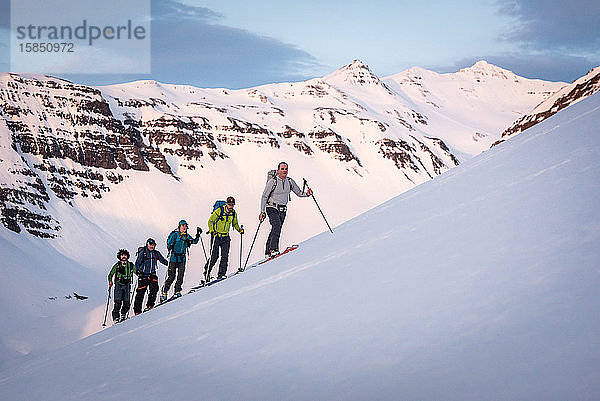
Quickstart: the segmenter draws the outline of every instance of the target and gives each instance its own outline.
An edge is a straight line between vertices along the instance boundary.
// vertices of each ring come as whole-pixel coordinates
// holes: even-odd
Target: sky
[[[76,82],[97,85],[145,79],[207,87],[241,88],[276,82],[296,81],[322,76],[356,59],[363,61],[377,75],[386,76],[417,66],[443,73],[456,71],[482,59],[529,78],[572,82],[600,63],[600,2],[592,0],[577,0],[568,2],[541,0],[468,0],[452,2],[436,0],[421,2],[399,0],[343,1],[326,0],[297,2],[267,0],[258,2],[210,0],[152,0],[151,74],[64,74],[60,76]],[[0,71],[10,71],[9,53],[10,0],[0,0]],[[90,0],[91,11],[98,4]]]

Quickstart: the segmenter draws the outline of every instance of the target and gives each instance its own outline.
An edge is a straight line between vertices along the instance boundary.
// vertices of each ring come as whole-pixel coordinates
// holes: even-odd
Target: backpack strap
[[[277,184],[277,177],[275,176],[274,178],[273,176],[274,184],[267,198],[266,203],[268,203],[273,193],[276,188]]]

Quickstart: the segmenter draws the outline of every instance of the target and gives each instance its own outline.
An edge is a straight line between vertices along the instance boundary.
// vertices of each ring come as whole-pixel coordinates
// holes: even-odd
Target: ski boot
[[[167,299],[167,293],[166,291],[162,291],[161,293],[160,300],[161,303],[166,301]]]
[[[178,298],[182,296],[181,291],[177,291],[176,293],[175,291],[174,298]]]

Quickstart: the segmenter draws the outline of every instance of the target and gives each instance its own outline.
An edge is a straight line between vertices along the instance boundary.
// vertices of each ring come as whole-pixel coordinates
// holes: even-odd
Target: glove
[[[259,221],[261,222],[265,219],[265,215],[266,216],[264,212],[261,212],[259,215]]]
[[[240,233],[241,234],[243,235],[245,231],[243,228],[241,228]]]
[[[141,270],[135,270],[135,274],[138,276],[142,273]]]
[[[197,227],[197,229],[196,236],[199,237],[202,232],[202,229],[199,227]]]
[[[109,288],[112,287],[113,284],[112,281],[109,281]]]

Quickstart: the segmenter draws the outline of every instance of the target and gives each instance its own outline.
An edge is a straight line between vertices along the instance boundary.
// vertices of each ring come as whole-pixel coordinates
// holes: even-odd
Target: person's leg
[[[177,263],[170,260],[168,265],[167,272],[167,278],[165,281],[163,288],[163,292],[165,292],[165,293],[169,291],[171,285],[175,279],[176,273],[176,269]]]
[[[114,306],[112,312],[112,317],[114,321],[115,321],[119,320],[120,316],[120,310],[122,306],[123,300],[123,292],[121,286],[116,281],[114,284]]]
[[[159,288],[158,281],[158,277],[156,274],[152,274],[149,278],[148,289],[149,287],[149,292],[147,302],[147,308],[151,309],[155,304],[155,302]]]
[[[275,211],[277,216],[277,229],[274,231],[272,240],[271,245],[272,249],[271,250],[279,251],[279,244],[282,227],[285,219],[286,213],[285,211]]]
[[[177,279],[175,283],[174,290],[175,293],[180,293],[182,289],[182,286],[184,279],[186,261],[182,261],[177,264]]]
[[[134,312],[136,315],[142,312],[142,307],[143,301],[148,283],[147,280],[146,276],[140,276],[138,279],[138,287],[136,291],[136,294],[134,302]]]
[[[278,244],[281,231],[281,227],[282,223],[281,221],[279,212],[273,208],[267,207],[266,210],[269,221],[271,225],[271,230],[267,240],[265,254],[269,254],[273,250],[278,250]]]
[[[223,238],[220,245],[221,249],[221,258],[219,268],[218,276],[221,277],[226,275],[228,266],[228,262],[230,247],[231,240],[229,236]]]
[[[124,320],[126,317],[130,308],[131,285],[131,284],[127,284],[123,286],[123,302],[121,310],[121,320]]]
[[[211,257],[210,258],[208,272],[206,276],[206,279],[208,279],[213,268],[217,261],[219,257],[219,254],[220,246],[222,242],[221,238],[217,236],[213,236],[212,243]]]

